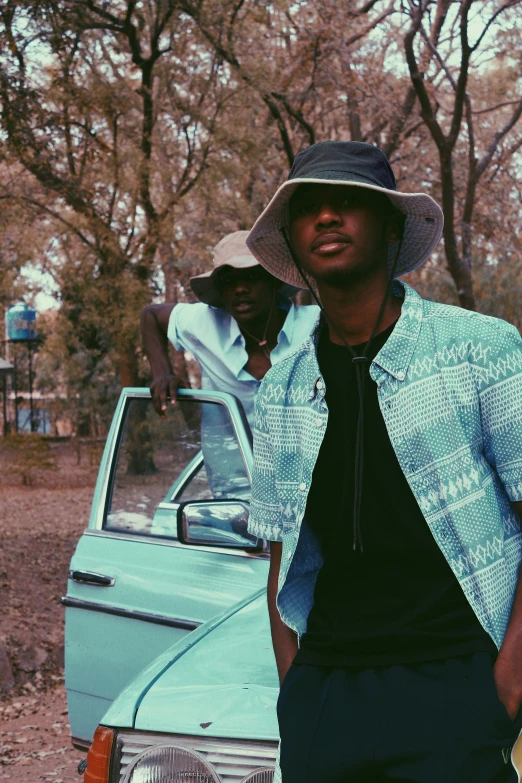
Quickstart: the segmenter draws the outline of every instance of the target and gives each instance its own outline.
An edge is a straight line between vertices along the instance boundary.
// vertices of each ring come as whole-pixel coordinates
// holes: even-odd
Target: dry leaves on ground
[[[85,755],[71,747],[65,693],[62,682],[42,693],[40,692],[29,697],[17,697],[0,705],[0,780],[21,783],[35,783],[45,781],[56,783],[71,783],[76,780],[80,781],[76,768]]]

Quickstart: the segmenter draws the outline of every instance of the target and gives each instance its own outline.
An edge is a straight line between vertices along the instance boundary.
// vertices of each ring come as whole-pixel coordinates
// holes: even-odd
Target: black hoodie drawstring
[[[331,321],[310,284],[296,257],[284,227],[281,227],[281,232],[294,263],[298,271],[319,307],[325,319],[350,352],[355,370],[358,391],[359,405],[356,432],[354,486],[353,523],[353,549],[363,551],[363,544],[360,519],[362,498],[364,469],[364,389],[369,350],[381,320],[391,292],[394,274],[402,248],[403,234],[400,240],[397,253],[392,267],[386,291],[375,323],[362,355],[358,355]],[[347,460],[340,505],[339,515],[342,515],[348,489],[348,462]]]

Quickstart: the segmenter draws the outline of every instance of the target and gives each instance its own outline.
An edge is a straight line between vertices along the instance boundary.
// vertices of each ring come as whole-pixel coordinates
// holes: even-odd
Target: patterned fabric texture
[[[509,502],[522,500],[522,340],[516,328],[503,321],[454,307],[425,301],[406,284],[395,282],[397,294],[405,296],[400,317],[393,332],[370,366],[370,376],[376,384],[379,403],[396,456],[428,525],[483,627],[498,645],[503,641],[515,591],[522,546],[521,525]],[[283,542],[277,601],[281,619],[302,638],[313,601],[314,585],[323,560],[312,532],[303,522],[308,492],[328,417],[324,385],[316,357],[317,325],[310,339],[266,373],[256,397],[254,439],[254,467],[249,532],[264,539]]]

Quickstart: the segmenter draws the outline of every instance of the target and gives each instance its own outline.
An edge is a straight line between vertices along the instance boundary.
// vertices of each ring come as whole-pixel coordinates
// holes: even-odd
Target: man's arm
[[[168,341],[167,336],[169,321],[174,305],[168,304],[149,305],[143,308],[141,313],[140,322],[143,345],[152,370],[152,382],[150,388],[154,407],[157,413],[164,419],[164,412],[167,408],[167,401],[170,397],[171,404],[176,403],[177,389],[183,386],[182,381],[174,375],[168,352]]]
[[[519,572],[518,582],[509,622],[506,633],[494,666],[494,674],[499,698],[514,721],[522,703],[522,568]],[[513,509],[522,520],[522,501],[512,502]]]
[[[282,622],[276,604],[276,600],[282,549],[282,543],[271,541],[270,546],[270,564],[267,588],[267,598],[273,645],[280,682],[281,684],[297,652],[298,646],[296,633]]]
[[[270,563],[267,587],[267,599],[273,645],[280,682],[282,681],[297,651],[297,637],[294,631],[282,622],[276,602],[282,553],[283,528],[281,518],[281,510],[277,492],[274,456],[267,421],[263,382],[255,398],[255,421],[253,435],[253,458],[252,488],[248,528],[249,532],[257,537],[270,541]]]

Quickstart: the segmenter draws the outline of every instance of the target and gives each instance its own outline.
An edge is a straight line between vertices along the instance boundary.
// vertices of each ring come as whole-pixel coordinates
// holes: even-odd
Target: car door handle
[[[69,571],[69,578],[70,578],[77,583],[85,584],[102,587],[112,587],[115,583],[115,578],[92,572],[80,570]]]

